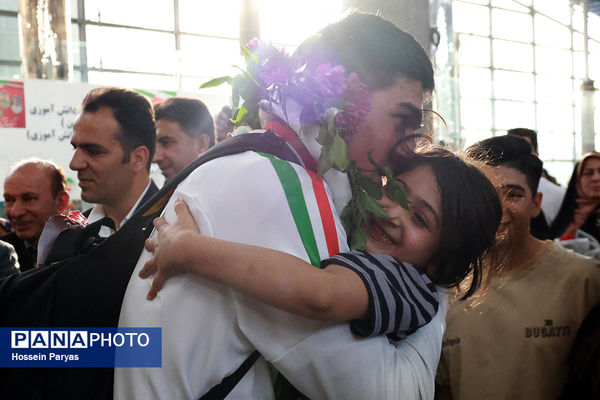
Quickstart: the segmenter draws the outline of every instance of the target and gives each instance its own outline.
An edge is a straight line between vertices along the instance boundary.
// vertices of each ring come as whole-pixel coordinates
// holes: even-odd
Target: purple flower
[[[245,46],[246,48],[252,52],[253,51],[258,47],[262,47],[266,44],[264,42],[257,38],[254,38],[248,42]]]
[[[276,61],[277,60],[269,59],[263,66],[263,68],[260,74],[260,77],[265,87],[267,88],[275,84],[279,84],[286,83],[291,78],[292,72],[290,66]]]
[[[324,98],[341,97],[346,89],[346,84],[345,69],[340,64],[332,67],[330,63],[326,63],[318,66],[314,71],[313,79],[316,86],[318,86],[317,92]]]
[[[297,99],[301,104],[313,108],[322,104],[325,99],[330,103],[335,102],[336,99],[341,100],[343,94],[346,88],[345,70],[340,64],[333,67],[328,63],[320,65],[314,69],[308,68],[304,66],[298,69],[294,75],[290,89],[290,95]]]

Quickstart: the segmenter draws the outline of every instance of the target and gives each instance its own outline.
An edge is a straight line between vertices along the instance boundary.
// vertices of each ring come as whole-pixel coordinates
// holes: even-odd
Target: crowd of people
[[[117,320],[120,327],[162,327],[162,368],[116,368],[101,390],[91,385],[46,385],[40,370],[40,387],[15,381],[10,372],[0,375],[0,397],[42,398],[198,399],[228,376],[241,375],[221,398],[238,399],[302,398],[319,399],[501,399],[600,398],[600,362],[599,322],[600,280],[600,153],[588,153],[578,161],[566,191],[552,180],[538,156],[537,132],[522,127],[476,143],[458,155],[436,145],[424,134],[419,134],[424,99],[435,89],[432,62],[414,38],[380,16],[354,12],[304,41],[293,56],[257,41],[245,47],[249,64],[244,79],[233,79],[234,91],[244,102],[235,115],[225,106],[214,120],[204,102],[176,96],[154,105],[140,93],[117,87],[95,88],[84,98],[71,140],[73,155],[68,168],[76,171],[82,199],[94,206],[82,212],[89,224],[100,223],[99,238],[114,237],[143,207],[166,199],[150,177],[150,165],[156,163],[173,190],[129,276]],[[47,232],[47,220],[69,210],[64,169],[48,160],[35,158],[19,161],[4,179],[5,231],[0,240],[0,298],[15,276],[28,276],[50,266],[38,257]],[[214,158],[190,172],[187,167],[203,154],[240,145],[236,138],[255,134],[284,147],[289,157],[249,147]],[[249,125],[236,137],[233,121]]]

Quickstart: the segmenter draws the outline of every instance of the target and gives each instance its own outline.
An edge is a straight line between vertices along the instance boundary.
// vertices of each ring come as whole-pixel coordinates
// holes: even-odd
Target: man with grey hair
[[[35,267],[37,263],[37,246],[41,233],[48,218],[61,213],[67,208],[69,201],[69,196],[66,190],[66,179],[63,169],[51,161],[36,158],[24,160],[16,164],[9,173],[4,182],[4,198],[6,206],[6,214],[14,231],[0,237],[0,239],[11,244],[16,250],[21,271],[26,271]]]

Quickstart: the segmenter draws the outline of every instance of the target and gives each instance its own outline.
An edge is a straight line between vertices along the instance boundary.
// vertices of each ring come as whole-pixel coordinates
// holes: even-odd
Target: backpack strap
[[[261,354],[255,350],[238,368],[238,369],[231,374],[225,377],[219,384],[215,386],[202,396],[199,400],[221,400],[226,398],[226,397],[241,380]]]
[[[182,181],[199,166],[209,161],[221,157],[241,153],[247,151],[254,151],[267,153],[275,156],[281,159],[299,164],[302,164],[296,153],[290,148],[284,139],[276,135],[270,131],[256,131],[233,137],[217,144],[201,155],[169,181],[147,202],[139,208],[125,225],[138,225],[130,222],[133,220],[145,219],[148,215],[159,216],[177,186]]]

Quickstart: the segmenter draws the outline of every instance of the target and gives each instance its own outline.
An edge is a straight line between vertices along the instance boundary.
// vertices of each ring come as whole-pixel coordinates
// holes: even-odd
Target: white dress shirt
[[[103,204],[95,204],[92,209],[87,219],[88,223],[92,223],[97,221],[106,216]],[[134,213],[138,206],[141,201],[150,187],[153,181],[150,181],[143,192],[141,194],[136,201],[136,202],[124,218],[118,225],[120,227],[128,221]],[[99,237],[108,237],[114,233],[110,228],[106,226],[102,226],[99,231]]]

